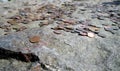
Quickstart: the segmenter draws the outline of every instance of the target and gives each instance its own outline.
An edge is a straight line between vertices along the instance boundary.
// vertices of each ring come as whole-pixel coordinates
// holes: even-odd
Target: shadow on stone
[[[120,5],[120,0],[116,0],[112,2],[105,2],[102,4],[107,4],[116,5]]]
[[[16,52],[8,50],[1,48],[0,49],[0,59],[7,59],[7,60],[12,58],[13,59],[14,59],[25,62],[34,62],[39,61],[39,60],[38,56],[37,56],[32,53],[26,53]]]

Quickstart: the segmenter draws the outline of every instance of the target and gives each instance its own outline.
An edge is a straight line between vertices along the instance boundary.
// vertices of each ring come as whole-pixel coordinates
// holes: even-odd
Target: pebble
[[[32,43],[36,43],[40,42],[40,37],[38,36],[33,36],[29,38],[29,41]]]

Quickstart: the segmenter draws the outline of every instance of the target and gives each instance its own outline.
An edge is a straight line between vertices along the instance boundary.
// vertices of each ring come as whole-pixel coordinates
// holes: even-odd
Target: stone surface
[[[0,29],[0,48],[2,48],[15,52],[28,53],[32,53],[36,55],[40,60],[39,62],[24,62],[23,61],[12,58],[8,59],[3,58],[2,59],[0,55],[0,71],[29,71],[38,70],[38,69],[42,71],[119,71],[120,69],[120,29],[118,25],[119,21],[116,17],[108,17],[111,13],[111,11],[117,14],[116,10],[120,8],[120,5],[114,5],[114,1],[108,0],[93,0],[95,1],[89,0],[83,0],[85,1],[79,0],[75,1],[77,0],[71,2],[71,0],[65,4],[67,8],[63,8],[67,10],[64,10],[66,15],[64,15],[60,18],[54,19],[50,24],[46,25],[40,27],[39,24],[43,24],[40,22],[46,21],[44,20],[33,21],[26,24],[20,23],[17,25],[9,25],[9,27],[13,29],[9,32],[4,31],[6,26],[3,25],[9,24],[7,22],[7,18],[13,16],[17,13],[17,9],[19,9],[27,7],[32,7],[32,9],[36,8],[36,4],[40,7],[42,2],[43,4],[45,1],[47,5],[48,0],[40,0],[40,2],[36,0],[33,1],[29,0],[16,0],[5,3],[0,3],[0,22],[4,22]],[[58,19],[65,19],[65,21],[67,16],[68,17],[72,19],[74,19],[66,22],[69,23],[79,23],[79,25],[71,24],[75,26],[80,27],[81,24],[84,29],[85,30],[91,32],[95,31],[96,28],[98,33],[94,33],[94,38],[89,38],[86,33],[86,32],[82,34],[86,36],[82,36],[75,33],[68,32],[64,30],[63,29],[65,28],[70,30],[74,30],[74,28],[70,26],[66,27],[64,26],[55,28],[53,28],[61,24],[56,22],[62,22]],[[62,7],[61,3],[62,4],[69,0],[59,0],[57,1],[51,0],[48,1],[56,5]],[[36,39],[35,37],[35,43],[36,41],[38,42],[33,44],[29,41],[29,37],[31,37],[35,36],[36,35],[41,38],[39,43],[38,41],[40,40]],[[115,31],[114,34],[113,34],[109,32],[104,29],[104,26],[115,26],[111,28]],[[21,27],[19,25],[24,26],[28,28],[27,29],[20,31],[16,32],[13,28],[17,27],[17,28]],[[98,19],[97,18],[96,14],[103,15],[101,16],[105,19],[100,20]],[[2,14],[5,12],[9,10],[13,10],[16,12],[12,13],[8,13]],[[75,3],[76,9],[77,10],[72,10],[71,6],[74,6]],[[95,26],[90,30],[88,29],[90,25]],[[111,21],[111,18],[116,18],[115,22]],[[75,30],[75,32],[79,33],[82,31]],[[61,31],[59,32],[55,32],[58,34],[56,34],[52,31]],[[96,16],[96,17],[92,18],[92,15]],[[47,18],[47,20],[52,20],[49,18]],[[3,34],[8,33],[7,36]],[[43,65],[39,66],[41,65],[38,63],[42,63]],[[72,21],[76,20],[77,22]],[[63,30],[59,30],[57,29],[61,29]]]

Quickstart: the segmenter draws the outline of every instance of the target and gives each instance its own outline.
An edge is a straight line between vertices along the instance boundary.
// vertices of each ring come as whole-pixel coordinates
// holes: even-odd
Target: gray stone
[[[21,48],[25,46],[23,45],[19,46],[19,44],[13,44],[13,43],[9,41],[14,39],[11,38],[13,38],[20,41],[24,42],[29,43],[29,45],[31,48],[31,52],[36,54],[40,58],[41,62],[45,64],[49,69],[56,70],[60,70],[62,69],[63,71],[70,70],[75,71],[84,70],[88,70],[88,69],[97,71],[97,69],[103,70],[101,66],[99,63],[100,62],[105,58],[103,57],[105,56],[106,58],[106,51],[105,53],[95,47],[98,45],[95,46],[93,45],[97,43],[91,43],[95,41],[94,39],[86,38],[79,37],[79,36],[68,33],[64,33],[64,36],[58,36],[52,33],[53,32],[48,32],[46,33],[44,30],[46,30],[47,31],[51,29],[45,28],[41,33],[41,30],[36,28],[36,29],[27,30],[24,34],[23,38],[22,36],[23,32],[15,34],[12,34],[7,36],[0,40],[1,41],[0,43],[5,43],[10,45],[1,45],[7,49],[11,48],[13,48],[9,50],[19,51],[15,49],[17,48]],[[32,33],[41,35],[41,38],[49,44],[46,46],[39,46],[35,48],[31,45],[31,47],[30,44],[27,40],[27,36],[30,36]],[[97,64],[96,63],[100,65],[100,66],[95,65],[93,64]],[[84,43],[88,43],[87,45],[84,45]],[[7,40],[9,42],[4,42]],[[17,35],[17,34],[21,34],[22,35]],[[103,55],[105,55],[102,57],[100,56]],[[45,37],[50,36],[47,38]],[[94,69],[92,68],[97,67]],[[70,36],[69,37],[69,38],[66,37]],[[25,37],[25,33],[26,35]],[[72,38],[72,42],[71,40]],[[95,61],[94,59],[95,57]],[[90,64],[90,68],[89,66]],[[10,38],[12,39],[9,39]],[[83,41],[84,39],[84,42]],[[82,55],[79,55],[80,54]],[[91,57],[92,56],[94,57]]]
[[[8,0],[0,0],[0,2],[8,2]]]
[[[116,30],[115,34],[111,34],[111,33],[104,30],[103,25],[111,25],[115,23],[111,22],[109,18],[105,18],[104,20],[92,19],[91,19],[91,15],[94,14],[90,12],[89,8],[86,8],[86,11],[82,12],[80,12],[79,8],[72,14],[73,18],[77,16],[78,20],[84,20],[88,19],[92,20],[90,23],[95,26],[101,28],[99,31],[98,35],[100,35],[106,38],[102,38],[95,35],[95,37],[94,38],[90,38],[86,36],[80,36],[74,33],[72,33],[63,31],[62,30],[60,35],[54,34],[52,29],[55,23],[42,27],[38,27],[37,24],[39,22],[34,22],[30,24],[28,29],[23,31],[11,33],[12,34],[5,35],[0,36],[0,47],[14,52],[20,52],[24,54],[27,53],[32,53],[36,55],[40,60],[41,61],[35,62],[28,62],[28,63],[21,61],[19,61],[13,58],[7,59],[7,60],[3,58],[0,59],[0,71],[33,71],[32,68],[36,67],[40,62],[43,63],[43,67],[37,66],[40,67],[41,71],[85,71],[119,71],[120,69],[120,39],[119,32],[120,34],[120,29],[116,27],[114,27],[115,32]],[[35,44],[29,42],[29,37],[33,36],[36,35],[40,36],[40,41],[37,45],[37,43],[33,43]],[[86,6],[88,4],[92,5],[96,3],[96,5],[99,1],[102,2],[106,2],[109,0],[94,0],[94,2],[90,0],[85,0],[87,1],[80,1],[86,4],[84,5]],[[35,4],[30,0],[25,0],[22,2],[26,2],[29,1],[31,6]],[[22,0],[17,0],[16,1],[12,6],[16,3],[16,4],[22,1]],[[59,1],[54,1],[58,4],[61,0]],[[44,0],[45,3],[46,2],[48,0]],[[11,4],[8,4],[8,8],[9,6]],[[15,7],[18,7],[18,5],[16,6],[15,4]],[[31,50],[26,50],[26,49],[30,49]],[[45,69],[45,67],[48,69],[48,70]],[[51,2],[53,1],[55,0],[51,0]],[[79,34],[79,31],[75,31],[78,32]],[[109,5],[110,7],[112,6],[110,5]]]

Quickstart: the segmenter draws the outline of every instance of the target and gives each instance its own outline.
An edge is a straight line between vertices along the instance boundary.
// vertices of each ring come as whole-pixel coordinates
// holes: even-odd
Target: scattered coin
[[[36,43],[40,42],[40,37],[38,36],[33,36],[29,38],[29,41],[32,43]]]
[[[95,37],[95,34],[91,32],[89,32],[88,31],[87,36],[91,38]]]

